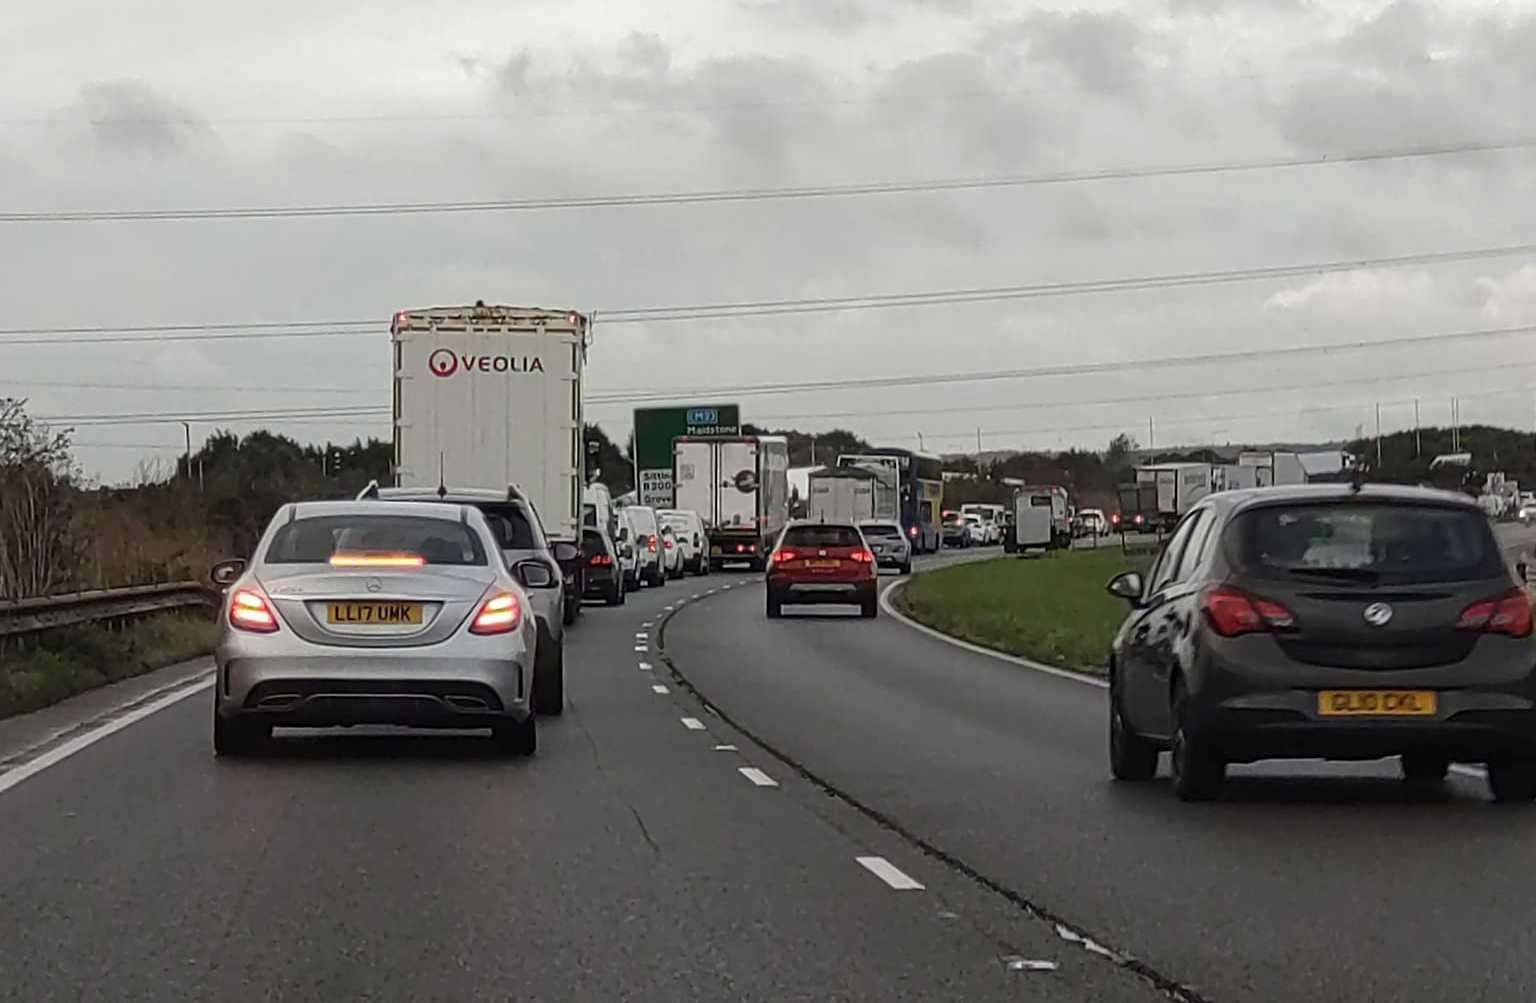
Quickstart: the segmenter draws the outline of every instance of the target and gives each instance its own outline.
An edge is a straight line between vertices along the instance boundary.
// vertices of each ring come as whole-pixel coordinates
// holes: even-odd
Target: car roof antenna
[[[445,498],[448,492],[446,487],[445,472],[445,452],[440,451],[440,471],[439,484],[437,490],[437,494],[440,500]]]

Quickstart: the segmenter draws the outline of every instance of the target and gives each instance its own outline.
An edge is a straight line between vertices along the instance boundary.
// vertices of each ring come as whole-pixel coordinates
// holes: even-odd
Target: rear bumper
[[[770,578],[767,584],[769,591],[785,604],[831,604],[856,605],[874,599],[877,593],[877,583],[867,580],[827,581],[787,580]]]
[[[410,658],[368,654],[309,656],[220,658],[218,664],[216,707],[222,717],[253,716],[278,726],[325,726],[351,724],[391,724],[436,727],[482,727],[503,720],[525,721],[530,713],[529,692],[533,678],[531,652],[526,659]]]
[[[584,595],[589,598],[594,597],[600,597],[614,586],[623,572],[621,568],[615,566],[604,568],[589,568],[586,577],[586,587]]]

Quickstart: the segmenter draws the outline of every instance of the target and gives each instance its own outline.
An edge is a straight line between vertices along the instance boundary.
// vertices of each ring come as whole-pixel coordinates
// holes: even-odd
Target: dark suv
[[[1359,760],[1399,755],[1405,779],[1425,784],[1440,781],[1453,761],[1484,763],[1495,801],[1536,799],[1536,653],[1530,598],[1516,580],[1482,511],[1466,496],[1413,487],[1329,485],[1222,492],[1205,499],[1182,520],[1149,574],[1122,573],[1108,587],[1134,607],[1115,639],[1110,666],[1110,757],[1113,776],[1130,781],[1154,776],[1160,750],[1169,749],[1174,790],[1185,800],[1208,798],[1218,791],[1227,764],[1279,757]]]

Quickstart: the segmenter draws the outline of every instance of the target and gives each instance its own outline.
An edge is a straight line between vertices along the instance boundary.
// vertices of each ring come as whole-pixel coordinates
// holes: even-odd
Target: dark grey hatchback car
[[[1495,801],[1536,799],[1536,651],[1530,599],[1508,566],[1485,514],[1466,496],[1413,487],[1322,485],[1222,492],[1205,499],[1182,520],[1145,579],[1132,571],[1113,579],[1108,590],[1133,606],[1114,642],[1110,665],[1110,760],[1116,779],[1145,780],[1155,776],[1160,751],[1169,750],[1174,791],[1186,801],[1215,796],[1229,764],[1277,757],[1358,760],[1398,756],[1406,779],[1429,784],[1443,779],[1452,761],[1484,763]]]

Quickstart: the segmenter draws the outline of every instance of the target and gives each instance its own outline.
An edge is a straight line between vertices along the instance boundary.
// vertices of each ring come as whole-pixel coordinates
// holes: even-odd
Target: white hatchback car
[[[663,524],[672,529],[682,554],[683,567],[686,572],[697,575],[709,574],[708,545],[707,533],[702,519],[697,512],[685,510],[660,510],[658,515]]]

